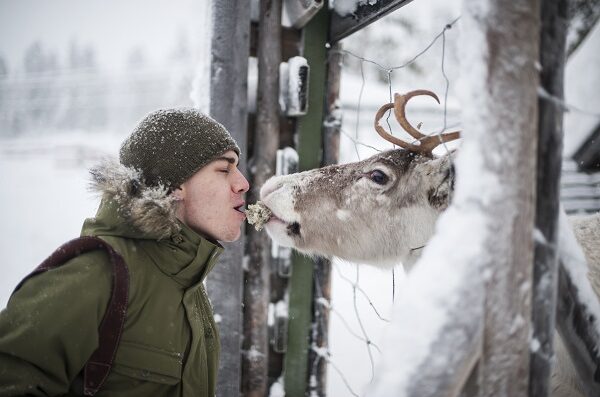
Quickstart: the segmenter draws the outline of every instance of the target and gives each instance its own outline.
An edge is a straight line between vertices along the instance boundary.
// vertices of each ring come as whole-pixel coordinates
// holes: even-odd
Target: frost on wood
[[[298,167],[299,157],[297,152],[294,148],[286,147],[277,151],[276,175],[285,175],[293,173],[298,172]]]
[[[285,353],[287,350],[287,339],[289,318],[288,317],[288,304],[287,299],[281,300],[274,304],[271,303],[269,307],[269,324],[272,329],[272,339],[271,341],[273,350],[278,353]],[[271,316],[273,316],[272,323],[271,322]]]
[[[284,385],[284,381],[282,377],[279,377],[276,382],[273,383],[270,388],[269,393],[269,397],[284,397],[285,395]]]
[[[309,67],[306,59],[299,56],[291,57],[287,62],[280,63],[280,81],[279,102],[281,109],[287,116],[294,117],[305,115],[308,110],[308,93]]]
[[[255,204],[249,205],[246,211],[247,219],[250,224],[254,225],[255,229],[258,231],[262,230],[264,226],[269,220],[271,217],[272,213],[269,208],[265,206],[262,202],[259,201]]]

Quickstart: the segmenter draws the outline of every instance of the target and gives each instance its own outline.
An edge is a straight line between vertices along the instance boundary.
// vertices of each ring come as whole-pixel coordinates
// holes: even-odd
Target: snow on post
[[[345,16],[354,13],[360,5],[368,4],[371,5],[375,4],[378,0],[335,0],[333,3],[333,10],[341,16]]]
[[[461,94],[463,115],[463,142],[456,157],[457,182],[453,205],[440,217],[435,234],[403,287],[394,312],[393,325],[384,351],[383,364],[368,396],[421,396],[456,395],[467,378],[479,352],[480,396],[514,395],[526,395],[528,390],[531,281],[531,266],[533,258],[533,228],[534,214],[538,76],[535,66],[538,60],[539,6],[537,1],[515,2],[507,0],[464,0],[460,24],[463,41]]]
[[[298,117],[306,114],[308,110],[308,93],[309,67],[306,59],[300,56],[296,56],[289,59],[288,62],[282,62],[280,65],[280,86],[279,101],[281,109],[288,117]]]
[[[538,120],[537,191],[535,223],[536,233],[542,233],[547,244],[536,244],[534,255],[531,326],[532,330],[532,345],[530,363],[530,396],[548,396],[554,355],[554,343],[558,274],[558,256],[555,248],[558,232],[558,219],[560,196],[560,181],[562,160],[563,114],[562,109],[553,102],[539,98]],[[566,29],[567,29],[565,16],[567,0],[546,0],[541,10],[540,53],[540,88],[559,98],[563,98],[563,78]]]

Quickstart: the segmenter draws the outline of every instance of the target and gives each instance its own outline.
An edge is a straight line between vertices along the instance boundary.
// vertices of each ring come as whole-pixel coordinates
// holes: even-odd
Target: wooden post
[[[308,114],[299,119],[298,138],[299,170],[303,171],[319,167],[321,163],[322,130],[324,117],[324,105],[326,74],[326,45],[328,30],[328,7],[325,3],[322,8],[304,28],[304,56],[307,60],[310,68],[309,91],[309,103]],[[288,348],[284,363],[284,376],[286,397],[300,397],[305,395],[307,389],[308,373],[308,357],[313,298],[313,274],[314,262],[307,257],[294,253],[292,264],[292,274],[289,281],[289,307]]]
[[[486,135],[486,143],[481,152],[472,154],[481,157],[485,168],[494,173],[494,190],[481,205],[481,211],[495,213],[486,226],[489,235],[481,261],[485,264],[486,286],[484,342],[479,368],[482,381],[481,396],[526,396],[529,389],[529,338],[531,315],[531,300],[535,198],[535,174],[537,138],[537,103],[539,48],[539,0],[518,1],[502,0],[487,0],[484,4],[479,0],[465,0],[461,22],[469,35],[470,45],[465,47],[463,69],[469,73],[470,96],[464,106],[477,107],[466,112],[466,128],[477,128],[476,133]]]
[[[341,110],[339,107],[339,97],[342,60],[343,57],[341,51],[343,45],[336,43],[328,50],[326,94],[326,111],[324,125],[323,150],[323,159],[322,166],[337,164],[339,160],[339,149],[341,125]]]
[[[260,0],[260,7],[257,51],[258,69],[257,111],[254,132],[252,157],[249,164],[252,171],[251,186],[248,202],[254,203],[259,200],[260,189],[269,177],[274,175],[276,163],[276,156],[279,143],[279,66],[281,62],[281,0]],[[242,390],[245,396],[262,397],[267,394],[268,382],[268,358],[269,354],[268,333],[268,313],[270,286],[270,241],[266,233],[249,228],[248,237],[248,252],[249,258],[245,281],[244,300],[244,342]]]
[[[211,49],[210,114],[228,129],[240,147],[242,154],[240,161],[240,169],[245,171],[247,144],[247,73],[249,50],[250,13],[248,7],[235,0],[215,0],[212,4],[213,11],[212,20],[213,31]],[[222,397],[239,396],[241,371],[240,356],[241,352],[242,318],[241,310],[243,283],[242,261],[243,257],[244,236],[236,243],[228,244],[219,264],[214,269],[208,277],[207,288],[216,314],[220,315],[221,321],[219,325],[221,344],[221,354],[217,388],[217,396]]]
[[[328,51],[326,94],[326,112],[323,131],[323,166],[337,164],[339,160],[339,145],[341,124],[339,102],[339,93],[342,61],[341,44],[337,43]],[[329,308],[315,301],[313,320],[313,333],[311,339],[312,345],[320,350],[328,348]],[[327,362],[314,351],[311,351],[309,358],[309,377],[316,382],[310,382],[310,391],[321,397],[326,395],[326,382]],[[315,293],[315,298],[322,298],[331,301],[331,259],[321,259],[316,261],[314,273]]]
[[[533,274],[534,279],[532,295],[532,339],[539,348],[531,352],[530,383],[529,396],[534,397],[545,397],[549,395],[549,383],[554,352],[553,339],[555,327],[558,275],[558,251],[554,248],[557,244],[561,165],[562,161],[563,110],[554,103],[544,99],[539,99],[537,185],[536,228],[544,236],[545,244],[536,244]],[[541,11],[540,65],[541,63],[540,82],[542,89],[558,98],[563,98],[563,82],[567,25],[567,0],[544,0]]]

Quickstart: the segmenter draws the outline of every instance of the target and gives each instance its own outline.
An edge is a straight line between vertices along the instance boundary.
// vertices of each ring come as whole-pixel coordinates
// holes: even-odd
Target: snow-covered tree
[[[56,94],[56,86],[55,81],[56,73],[59,67],[57,55],[53,52],[44,48],[40,41],[36,41],[29,46],[25,53],[23,63],[25,74],[29,83],[18,90],[25,90],[17,95],[25,100],[20,102],[16,113],[18,118],[22,120],[24,126],[31,127],[45,125],[52,120],[58,106],[55,100]]]

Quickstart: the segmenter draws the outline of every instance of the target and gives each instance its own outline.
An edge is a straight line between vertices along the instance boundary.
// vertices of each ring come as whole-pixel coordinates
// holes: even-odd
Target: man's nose
[[[249,189],[249,183],[242,173],[238,170],[238,177],[234,185],[234,191],[237,193],[241,194],[247,192]]]

